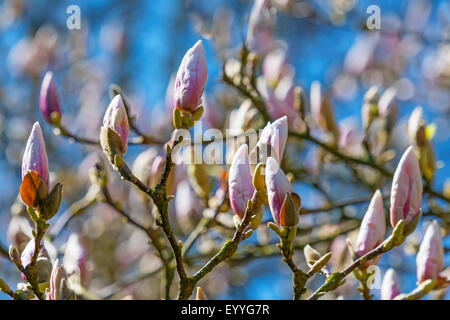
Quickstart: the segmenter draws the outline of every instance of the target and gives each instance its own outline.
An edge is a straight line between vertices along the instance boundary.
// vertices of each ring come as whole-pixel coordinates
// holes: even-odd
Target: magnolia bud
[[[60,103],[58,94],[53,78],[53,73],[49,71],[45,75],[42,82],[41,86],[40,95],[39,101],[40,109],[46,121],[50,124],[54,124],[53,119],[56,115],[59,119],[62,115],[60,107]]]
[[[127,140],[129,128],[128,118],[124,106],[123,101],[120,95],[116,95],[112,100],[106,112],[104,117],[100,135],[100,143],[105,154],[113,164],[115,155],[124,155],[127,150]]]
[[[271,213],[276,224],[282,227],[293,226],[297,225],[298,221],[298,217],[301,205],[300,197],[294,192],[291,184],[286,176],[279,166],[275,158],[270,157],[267,161],[266,168],[266,181],[268,201]]]
[[[398,285],[398,281],[396,273],[394,269],[390,268],[386,273],[383,280],[380,293],[382,301],[383,300],[392,300],[401,293]]]
[[[194,111],[199,106],[208,75],[205,51],[201,40],[199,40],[192,48],[188,50],[183,59],[178,70],[175,82],[174,95],[173,103],[175,108],[190,111]]]
[[[45,144],[42,132],[38,122],[36,122],[33,127],[24,152],[22,164],[22,183],[20,187],[20,193],[23,202],[30,207],[36,208],[47,197],[48,191],[49,179],[48,160],[46,152]]]
[[[91,271],[88,264],[87,256],[87,252],[78,234],[75,233],[70,235],[66,245],[64,254],[63,263],[64,269],[67,271],[68,275],[74,274],[78,275],[82,285],[87,288],[91,279]]]
[[[425,234],[424,238],[420,246],[417,256],[416,260],[417,268],[417,278],[419,283],[429,279],[436,280],[443,268],[444,262],[444,253],[441,235],[439,225],[437,221],[433,221],[428,227]]]
[[[279,162],[281,162],[286,144],[287,139],[288,135],[288,126],[287,117],[285,116],[281,118],[276,120],[271,125],[270,121],[263,130],[257,144],[254,149],[250,152],[249,157],[250,162],[253,172],[259,162],[265,163],[268,157],[273,157]]]
[[[328,98],[323,96],[321,90],[321,85],[319,81],[315,81],[311,84],[310,93],[310,100],[311,110],[312,116],[319,127],[323,130],[332,134],[336,138],[338,134],[333,111],[331,104]]]
[[[68,278],[66,272],[63,267],[60,263],[58,259],[57,259],[53,266],[50,279],[50,283],[49,300],[70,300],[73,296],[73,292],[69,289],[68,284]]]
[[[355,252],[359,257],[364,255],[379,245],[384,239],[386,228],[384,209],[382,196],[380,190],[377,190],[372,198],[367,211],[361,223],[361,225],[356,243]],[[376,259],[364,263],[366,267],[372,264],[376,264],[381,257],[381,254]]]
[[[241,218],[243,218],[247,207],[247,203],[252,197],[255,189],[252,183],[252,177],[248,157],[248,146],[244,144],[240,146],[233,158],[231,166],[230,166],[228,179],[229,191],[230,204],[234,212]]]
[[[250,50],[262,55],[269,51],[273,44],[273,35],[275,26],[276,18],[275,12],[271,6],[271,0],[256,0],[251,10],[248,27],[246,44]]]
[[[400,219],[404,219],[406,223],[405,230],[405,235],[407,235],[414,231],[420,217],[421,211],[422,192],[423,192],[421,172],[420,171],[417,157],[412,147],[410,146],[403,155],[398,165],[393,178],[390,202],[391,202],[390,213],[390,218],[392,226],[395,227]]]

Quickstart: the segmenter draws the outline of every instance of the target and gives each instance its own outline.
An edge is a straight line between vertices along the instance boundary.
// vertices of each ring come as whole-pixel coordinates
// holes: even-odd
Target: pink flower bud
[[[33,126],[31,133],[28,139],[23,157],[22,166],[22,180],[28,171],[35,171],[46,184],[48,189],[49,181],[49,176],[48,161],[45,144],[44,138],[40,126],[37,121]]]
[[[248,146],[244,144],[240,146],[233,158],[229,171],[229,176],[228,180],[230,203],[233,210],[240,218],[243,218],[247,207],[247,203],[251,198],[255,190],[252,181],[252,177],[248,157]]]
[[[58,93],[53,79],[53,73],[49,71],[45,75],[41,85],[40,96],[39,101],[40,109],[46,121],[50,124],[54,123],[53,122],[51,117],[52,113],[56,113],[60,116],[62,115]]]
[[[391,202],[390,213],[390,218],[392,226],[395,227],[399,220],[404,219],[406,223],[406,229],[409,233],[413,231],[417,223],[417,219],[421,211],[422,189],[422,178],[417,157],[412,147],[410,146],[403,155],[398,165],[393,178],[390,202]]]
[[[334,135],[337,135],[337,130],[333,110],[331,105],[327,97],[322,95],[321,86],[320,82],[315,81],[311,84],[310,93],[310,103],[312,116],[317,124],[321,129]]]
[[[50,284],[49,299],[52,300],[65,300],[69,299],[72,293],[68,286],[68,279],[67,274],[63,267],[59,261],[59,259],[57,259],[54,264],[51,274],[50,280]]]
[[[150,147],[145,151],[138,155],[135,160],[133,166],[133,172],[137,178],[149,186],[152,175],[152,166],[155,159],[158,155],[159,151],[156,147]]]
[[[249,49],[259,54],[264,54],[269,51],[273,44],[273,35],[275,26],[276,18],[275,12],[271,6],[271,0],[256,0],[253,6],[250,14],[247,35],[247,44]]]
[[[281,169],[276,159],[270,156],[267,160],[265,171],[265,178],[267,189],[267,193],[270,210],[272,214],[274,220],[277,224],[281,226],[282,220],[282,210],[283,204],[288,193],[293,193],[293,188],[287,177]]]
[[[359,257],[364,255],[379,245],[384,239],[386,228],[385,216],[381,192],[377,190],[372,198],[367,211],[362,221],[356,243],[355,250],[356,253]],[[379,262],[376,260],[366,265],[367,266]]]
[[[443,245],[440,233],[440,229],[437,221],[433,221],[433,223],[429,225],[427,229],[423,240],[420,246],[417,256],[416,260],[417,270],[417,278],[419,283],[424,281],[430,279],[436,280],[443,268],[444,262],[444,254]]]
[[[208,75],[205,51],[201,40],[199,40],[192,48],[188,50],[183,59],[178,70],[175,82],[174,95],[173,103],[175,108],[193,111],[198,107],[201,101],[201,97],[206,84]]]
[[[80,237],[76,233],[71,234],[66,244],[63,261],[63,265],[68,274],[75,274],[79,275],[80,279],[83,284],[87,284],[84,280],[89,276],[89,272],[87,266],[87,254],[86,250],[81,241]]]
[[[13,215],[8,227],[7,233],[7,237],[10,243],[14,244],[15,247],[20,251],[22,251],[29,241],[29,240],[33,238],[32,233],[32,228],[30,224],[26,218],[21,216]]]
[[[109,128],[119,135],[122,144],[121,146],[111,145],[115,142],[108,139],[108,133],[101,134],[101,142],[103,149],[108,148],[106,149],[113,150],[118,148],[121,153],[125,154],[127,150],[127,140],[129,128],[128,118],[123,102],[121,95],[116,95],[112,100],[109,105],[104,117],[102,130]]]
[[[378,105],[378,111],[379,115],[387,118],[388,124],[388,129],[391,130],[395,123],[397,117],[397,113],[398,113],[396,100],[395,98],[396,94],[396,90],[394,87],[390,87],[382,94],[379,100]]]
[[[286,144],[287,139],[288,135],[288,128],[287,117],[285,116],[279,119],[278,119],[272,123],[269,122],[263,130],[257,144],[250,153],[249,157],[251,165],[255,165],[260,162],[264,163],[270,155],[275,158],[279,162],[281,162]]]
[[[398,281],[396,273],[394,269],[390,268],[386,273],[385,275],[382,283],[380,295],[381,295],[381,300],[392,300],[401,293],[398,285]]]
[[[264,76],[266,80],[269,84],[269,86],[275,87],[283,77],[292,75],[292,68],[288,63],[286,55],[286,51],[282,49],[275,49],[268,54],[264,59],[262,67],[262,71]]]

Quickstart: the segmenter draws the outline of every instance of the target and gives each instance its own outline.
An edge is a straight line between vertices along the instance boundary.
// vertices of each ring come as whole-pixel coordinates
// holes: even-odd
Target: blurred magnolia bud
[[[432,180],[436,167],[434,153],[434,151],[431,145],[431,140],[434,135],[435,129],[435,124],[427,125],[425,121],[422,116],[423,112],[421,107],[416,107],[412,113],[409,119],[408,124],[408,132],[410,143],[414,146],[417,153],[421,170],[424,176],[428,181]]]
[[[210,194],[214,185],[214,179],[210,176],[209,171],[208,165],[204,164],[189,164],[187,168],[188,175],[190,183],[197,195],[201,198],[207,198]]]
[[[377,247],[384,239],[386,230],[385,213],[384,215],[383,199],[380,190],[377,190],[372,198],[367,211],[361,223],[361,225],[357,239],[355,249],[355,253],[360,257]],[[365,268],[372,264],[376,264],[382,256],[380,254],[377,258],[365,263]]]
[[[136,158],[133,165],[133,172],[136,177],[147,185],[151,185],[150,184],[152,173],[152,166],[154,161],[158,155],[158,149],[154,147],[150,147],[145,151],[139,154]]]
[[[250,50],[262,55],[268,52],[273,45],[273,36],[276,20],[276,12],[271,6],[271,0],[255,0],[250,14],[248,27],[246,44]]]
[[[270,87],[275,88],[281,79],[286,76],[291,76],[293,72],[292,68],[288,62],[286,54],[286,51],[280,48],[277,48],[266,55],[263,62],[262,67],[262,72],[266,80]]]
[[[48,196],[49,177],[48,160],[43,135],[38,122],[36,122],[33,127],[27,143],[23,157],[22,166],[22,183],[20,187],[20,194],[23,202],[30,207],[37,208],[43,200]]]
[[[404,234],[407,235],[414,231],[421,216],[421,205],[423,188],[422,185],[422,178],[417,157],[411,145],[405,152],[400,160],[394,175],[392,183],[390,200],[391,204],[390,211],[390,218],[392,227],[395,227],[400,220],[404,219],[406,223]]]
[[[21,216],[13,215],[9,224],[7,232],[7,237],[10,243],[12,243],[19,251],[19,252],[23,250],[29,241],[29,240],[33,238],[32,232],[32,228],[30,224],[26,218]]]
[[[429,279],[436,280],[441,272],[443,268],[444,264],[444,254],[443,245],[439,225],[437,221],[433,221],[428,227],[419,249],[416,260],[417,270],[417,275],[418,283],[422,282]]]
[[[266,181],[268,201],[271,213],[275,222],[278,226],[285,227],[296,226],[298,222],[301,203],[300,197],[294,192],[291,184],[286,176],[279,166],[279,165],[275,158],[269,157],[267,161],[265,173],[266,175]]]
[[[230,167],[229,172],[228,180],[230,204],[233,210],[241,219],[243,218],[247,207],[247,203],[252,197],[255,190],[252,181],[252,176],[250,170],[250,166],[248,158],[248,146],[243,143],[235,154]]]
[[[70,235],[70,236],[66,244],[63,260],[63,266],[69,276],[74,274],[78,275],[80,281],[83,287],[88,287],[91,279],[91,270],[89,269],[87,257],[87,252],[78,234],[74,233]]]
[[[56,119],[60,119],[62,115],[58,93],[53,79],[53,73],[49,71],[45,75],[41,85],[39,101],[40,109],[46,121],[50,124],[55,124],[53,120],[57,117]]]
[[[288,135],[288,128],[287,117],[285,116],[279,119],[278,119],[272,123],[269,122],[263,130],[259,139],[256,145],[250,153],[249,158],[252,169],[252,173],[258,163],[266,163],[268,157],[276,158],[277,162],[281,162],[286,144],[287,139]]]
[[[362,107],[362,121],[364,130],[367,131],[370,126],[375,118],[376,118],[378,114],[378,110],[379,92],[378,87],[374,86],[370,88],[369,88],[364,97],[364,103]]]
[[[121,95],[116,95],[112,100],[104,116],[103,124],[100,135],[100,141],[103,151],[109,160],[114,164],[114,157],[117,155],[124,155],[127,150],[127,140],[129,128],[128,118],[126,112]]]
[[[401,293],[398,285],[398,281],[396,273],[394,269],[390,268],[391,269],[388,269],[383,279],[383,280],[380,293],[381,297],[381,300],[392,300]]]
[[[54,263],[50,279],[50,283],[49,300],[68,300],[73,298],[74,296],[73,292],[69,289],[68,284],[68,278],[66,272],[61,264],[58,259]]]
[[[313,248],[308,244],[304,247],[304,253],[305,259],[309,267],[310,267],[316,263],[321,257],[320,253]]]
[[[10,288],[6,282],[1,278],[0,279],[0,291],[5,292],[3,293],[10,294],[12,292]]]
[[[199,200],[192,190],[190,185],[188,181],[184,180],[177,184],[175,196],[175,211],[178,225],[183,232],[187,234],[193,230],[194,224],[194,214],[199,212]],[[197,218],[199,216],[197,213]]]
[[[378,112],[379,116],[386,118],[387,124],[386,130],[390,133],[394,126],[397,119],[397,114],[398,112],[397,107],[397,103],[395,98],[396,94],[396,90],[395,87],[390,87],[384,91],[379,100],[378,105]]]
[[[206,57],[202,41],[200,39],[192,48],[188,50],[183,58],[177,73],[175,83],[173,104],[175,108],[192,112],[198,107],[201,101],[201,97],[207,81],[208,75]]]
[[[313,118],[319,127],[326,132],[331,133],[336,141],[338,133],[333,111],[331,104],[328,98],[322,95],[320,82],[315,81],[311,84],[310,93],[310,99],[311,113]]]

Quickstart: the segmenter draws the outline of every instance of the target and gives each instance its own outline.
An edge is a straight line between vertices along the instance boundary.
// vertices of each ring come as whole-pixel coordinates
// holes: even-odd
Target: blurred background
[[[20,166],[25,143],[34,122],[39,121],[44,131],[52,180],[64,182],[64,198],[60,213],[85,195],[89,187],[88,172],[100,154],[96,148],[69,142],[66,138],[55,136],[39,111],[38,104],[40,84],[45,71],[53,70],[63,110],[63,121],[72,133],[97,139],[103,115],[109,103],[108,87],[112,82],[120,85],[131,101],[138,126],[162,140],[169,139],[172,125],[170,82],[187,50],[199,39],[203,39],[208,63],[208,82],[205,90],[210,102],[209,127],[228,128],[228,111],[238,107],[243,100],[238,93],[221,81],[222,64],[228,59],[236,56],[247,36],[247,27],[253,1],[239,0],[220,1],[144,0],[53,1],[1,0],[0,6],[0,242],[5,248],[16,240],[17,228],[27,228],[12,217],[24,217],[24,208],[17,196],[20,184]],[[424,120],[437,126],[433,142],[437,168],[433,182],[435,189],[443,191],[450,175],[450,90],[450,3],[446,1],[407,0],[393,1],[322,0],[314,1],[272,0],[276,15],[275,36],[294,71],[294,82],[308,92],[313,81],[319,81],[332,102],[337,121],[345,128],[361,131],[361,109],[365,92],[373,85],[384,89],[394,86],[399,110],[390,145],[393,150],[403,150],[409,145],[406,124],[415,107],[422,106]],[[160,299],[160,274],[145,276],[136,284],[133,280],[156,269],[160,263],[144,234],[123,223],[119,216],[105,204],[95,204],[86,209],[82,216],[74,218],[53,242],[55,255],[63,255],[69,236],[75,232],[85,247],[91,272],[88,288],[95,296],[107,298]],[[291,274],[278,253],[267,257],[247,259],[221,265],[200,283],[209,299],[292,299]],[[300,218],[301,239],[314,241],[316,249],[324,253],[332,246],[341,251],[346,235],[323,239],[317,225],[333,228],[335,223],[362,217],[369,203],[362,204]],[[401,291],[405,292],[415,288],[415,255],[429,220],[426,216],[406,244],[383,256],[379,264],[383,273],[391,266],[399,273]],[[295,186],[306,208],[316,208],[331,200],[353,199],[370,195],[367,189],[329,177],[320,181],[320,189],[298,180]],[[145,210],[137,191],[110,172],[110,192],[132,215],[144,222],[148,221]],[[224,238],[213,231],[201,236],[191,255],[205,255]],[[381,30],[367,30],[365,26],[369,14],[365,11],[373,3],[381,8]],[[0,256],[1,275],[12,285],[23,280],[10,262]],[[66,7],[76,4],[81,10],[81,29],[68,30]],[[201,202],[194,198],[177,206],[190,206],[190,223],[195,224],[202,212]],[[183,240],[192,228],[181,220],[175,202],[173,212],[178,236]],[[248,242],[262,245],[274,242],[273,236],[263,226]],[[337,292],[346,298],[359,298],[356,281],[352,278]],[[314,171],[316,160],[308,160],[315,151],[306,148],[297,162]],[[130,162],[149,147],[132,145],[126,155]],[[179,183],[173,192],[189,193],[193,187]],[[325,278],[317,274],[310,285],[316,288]],[[299,249],[295,255],[301,266],[306,267]],[[402,152],[392,155],[394,168]],[[448,237],[443,241],[447,252],[450,245]],[[431,296],[449,297],[444,291]],[[349,233],[358,227],[348,223]],[[449,222],[442,225],[448,234]],[[379,290],[373,289],[373,294],[379,298]],[[265,221],[269,221],[270,213],[266,212]],[[424,212],[429,205],[424,200]]]

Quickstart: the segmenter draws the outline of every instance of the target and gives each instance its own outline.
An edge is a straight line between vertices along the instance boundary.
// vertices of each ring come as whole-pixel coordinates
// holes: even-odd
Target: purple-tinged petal
[[[421,174],[417,157],[412,147],[410,146],[403,155],[398,165],[393,178],[390,202],[391,202],[390,213],[390,217],[392,226],[395,227],[399,220],[404,219],[407,226],[414,220],[421,211],[422,191],[423,191]]]
[[[49,176],[48,161],[45,144],[44,138],[40,126],[37,121],[33,126],[31,133],[28,139],[23,157],[22,166],[22,180],[28,171],[34,171],[38,173],[40,177],[44,180],[48,188],[49,182]]]
[[[247,207],[247,203],[251,198],[255,190],[252,181],[252,176],[250,170],[250,166],[248,158],[248,146],[244,144],[245,145],[240,146],[233,158],[229,171],[229,176],[228,180],[229,190],[230,204],[234,212],[241,218],[243,218]]]
[[[270,156],[267,161],[265,171],[265,175],[267,190],[268,199],[270,210],[272,214],[274,220],[279,226],[280,222],[280,212],[285,198],[287,193],[293,192],[292,186],[287,177],[281,169],[276,159]]]
[[[381,297],[381,300],[392,300],[401,293],[398,285],[398,281],[396,273],[394,269],[390,268],[386,273],[383,280],[380,293]]]
[[[58,93],[53,79],[53,73],[49,71],[45,75],[41,85],[39,101],[40,109],[46,121],[50,124],[54,123],[51,118],[51,114],[54,112],[58,113],[60,116],[62,115]]]
[[[440,229],[437,221],[433,221],[428,227],[425,234],[424,238],[420,246],[417,256],[416,260],[417,270],[417,278],[419,283],[424,281],[430,279],[436,280],[443,268],[444,262],[444,253],[442,239],[440,233]]]
[[[175,108],[191,111],[195,110],[199,106],[201,99],[208,77],[207,65],[205,51],[201,40],[199,40],[192,48],[188,50],[183,59],[178,70],[175,82],[174,95],[173,103]]]
[[[378,189],[373,196],[370,203],[367,211],[362,221],[356,243],[355,250],[358,256],[362,256],[370,251],[380,244],[384,239],[386,228],[385,216],[384,212],[383,201],[381,193]]]

